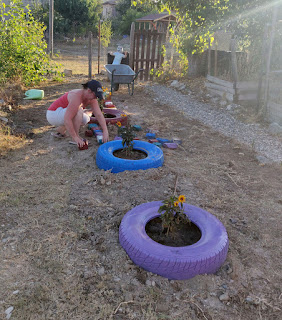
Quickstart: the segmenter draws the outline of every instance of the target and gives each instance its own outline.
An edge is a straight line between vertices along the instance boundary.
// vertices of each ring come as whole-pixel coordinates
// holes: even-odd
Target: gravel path
[[[175,89],[161,85],[155,85],[151,86],[147,86],[145,89],[154,94],[156,100],[162,104],[168,104],[186,113],[190,118],[198,120],[204,124],[223,134],[251,147],[258,153],[258,160],[262,162],[282,162],[282,142],[281,138],[272,135],[258,124],[245,124],[236,119],[227,111],[222,110],[220,111],[214,109],[210,104],[201,102],[198,101],[189,95],[183,94]]]

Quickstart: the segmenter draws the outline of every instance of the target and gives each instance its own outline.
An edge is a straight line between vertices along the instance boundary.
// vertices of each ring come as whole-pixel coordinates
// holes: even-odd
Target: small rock
[[[172,87],[178,87],[179,86],[179,82],[177,80],[173,80],[170,85]]]
[[[119,282],[121,279],[118,277],[116,276],[112,279],[116,282]]]
[[[98,273],[100,276],[105,274],[105,270],[104,267],[101,267],[98,271]]]
[[[5,104],[5,101],[2,99],[0,99],[0,105]]]
[[[268,163],[271,161],[269,159],[263,156],[259,155],[257,155],[256,158],[257,159],[259,163],[264,164]]]
[[[221,100],[219,103],[220,106],[222,107],[226,106],[227,102],[225,100]]]
[[[282,126],[277,123],[274,122],[270,124],[269,127],[269,132],[273,134],[282,134]]]
[[[156,312],[162,312],[164,313],[168,311],[169,309],[169,304],[159,303],[156,305]]]
[[[230,218],[229,221],[233,224],[235,224],[239,221],[236,219]]]
[[[16,291],[13,291],[14,296],[15,295],[19,293],[19,290],[14,290]]]
[[[152,284],[153,283],[149,280],[146,280],[146,283],[144,283],[148,286],[151,286]]]
[[[8,123],[9,120],[8,119],[4,117],[0,117],[0,120],[6,123]]]
[[[254,299],[250,296],[247,296],[245,300],[247,303],[255,305],[259,305],[259,301],[258,301]]]
[[[227,270],[227,274],[231,274],[233,271],[233,270],[230,266]]]
[[[106,181],[105,180],[102,176],[100,181],[102,185],[104,185]]]
[[[13,311],[14,309],[14,307],[10,306],[12,307],[10,307],[5,310],[6,318],[6,319],[10,319]]]
[[[228,301],[230,298],[228,293],[226,291],[225,293],[219,296],[219,300],[222,301]]]

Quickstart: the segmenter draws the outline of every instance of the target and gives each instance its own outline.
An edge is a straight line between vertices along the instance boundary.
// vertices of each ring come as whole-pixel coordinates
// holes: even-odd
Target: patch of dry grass
[[[0,89],[0,98],[5,101],[0,105],[0,116],[9,120],[10,116],[17,111],[18,107],[18,103],[19,99],[23,96],[24,87],[18,82],[12,83],[7,84]],[[27,142],[23,135],[13,135],[13,132],[10,126],[10,122],[0,121],[0,156],[6,155],[8,151],[17,149],[23,147]]]

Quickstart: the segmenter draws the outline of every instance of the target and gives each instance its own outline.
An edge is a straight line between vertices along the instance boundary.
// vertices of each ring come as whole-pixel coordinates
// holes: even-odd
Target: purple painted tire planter
[[[135,264],[150,272],[154,273],[169,279],[180,280],[188,279],[200,274],[209,274],[214,273],[218,270],[225,260],[227,255],[229,242],[226,230],[222,223],[214,216],[208,212],[200,208],[184,203],[185,213],[190,219],[201,231],[202,235],[200,240],[193,245],[181,247],[172,247],[163,245],[156,242],[149,237],[145,230],[146,224],[151,220],[159,216],[158,210],[162,202],[160,201],[145,203],[138,206],[127,212],[122,221],[119,230],[119,240],[121,245]]]
[[[107,114],[114,116],[113,118],[105,118],[106,124],[114,124],[118,122],[121,122],[122,125],[126,125],[127,121],[127,116],[123,117],[121,115],[125,113],[119,110],[108,108],[104,108],[103,111],[106,115]],[[98,120],[94,117],[90,117],[90,119],[89,123],[97,123],[98,125]]]

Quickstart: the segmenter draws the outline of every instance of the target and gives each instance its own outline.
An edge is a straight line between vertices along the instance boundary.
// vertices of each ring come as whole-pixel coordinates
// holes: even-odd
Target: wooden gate
[[[142,29],[135,30],[135,25],[133,22],[131,27],[130,42],[130,66],[136,73],[141,69],[145,70],[140,73],[139,79],[147,81],[153,79],[153,75],[150,71],[158,68],[162,65],[163,61],[162,46],[164,44],[166,36],[166,31],[155,30],[149,29],[150,30]]]

